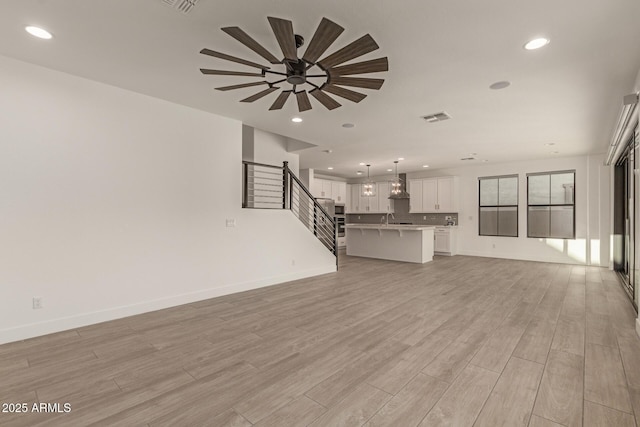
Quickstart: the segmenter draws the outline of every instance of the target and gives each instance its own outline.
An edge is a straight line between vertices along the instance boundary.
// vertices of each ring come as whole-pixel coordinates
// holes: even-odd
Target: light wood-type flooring
[[[242,293],[0,346],[0,403],[71,403],[71,413],[0,414],[1,426],[83,426],[92,424],[108,426],[415,426],[636,426],[640,415],[640,342],[634,330],[635,312],[613,273],[599,268],[461,256],[436,258],[433,262],[420,265],[341,256],[340,272]]]

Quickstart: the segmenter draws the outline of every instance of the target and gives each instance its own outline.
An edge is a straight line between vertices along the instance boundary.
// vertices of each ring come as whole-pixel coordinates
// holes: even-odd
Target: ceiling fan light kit
[[[275,71],[269,66],[208,49],[202,49],[199,53],[257,69],[255,72],[208,69],[200,68],[201,74],[250,77],[264,79],[260,81],[217,87],[216,90],[226,91],[265,85],[268,87],[239,101],[251,103],[281,89],[281,91],[268,110],[281,110],[293,92],[300,113],[313,108],[308,94],[329,110],[342,106],[332,95],[357,103],[363,100],[367,95],[344,87],[344,86],[376,90],[380,89],[385,80],[378,78],[350,77],[359,74],[377,73],[388,71],[388,61],[387,57],[342,65],[347,62],[360,57],[379,48],[374,39],[367,34],[327,56],[320,59],[345,29],[327,18],[322,19],[303,55],[299,57],[298,50],[305,42],[302,36],[294,33],[292,21],[274,17],[267,17],[283,56],[280,60],[239,27],[223,27],[223,31],[250,49],[273,65],[284,65],[284,71]],[[290,87],[277,86],[286,82]]]

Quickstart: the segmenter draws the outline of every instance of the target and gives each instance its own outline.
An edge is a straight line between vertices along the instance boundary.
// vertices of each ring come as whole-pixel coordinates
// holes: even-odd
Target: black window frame
[[[511,174],[507,175],[478,177],[478,235],[485,237],[519,237],[519,174]],[[516,235],[496,234],[481,234],[481,218],[482,208],[496,208],[497,212],[497,219],[498,223],[496,228],[499,232],[499,208],[503,208],[507,207],[516,209]],[[515,178],[517,183],[516,188],[516,205],[503,205],[499,204],[499,180],[506,178]],[[481,180],[498,179],[498,189],[497,193],[498,201],[498,205],[482,205],[481,188]]]
[[[567,170],[553,171],[529,173],[526,174],[527,180],[527,238],[543,238],[552,239],[575,240],[576,236],[576,169],[572,170]],[[530,207],[548,207],[550,212],[552,207],[562,207],[564,206],[569,206],[573,207],[573,224],[572,237],[559,237],[550,235],[551,223],[551,219],[549,222],[549,236],[529,236],[529,228],[530,220],[529,222]],[[550,198],[549,202],[551,202],[551,175],[568,174],[573,174],[573,184],[572,199],[573,203],[569,204],[530,204],[529,199],[529,176],[536,176],[549,175],[550,187]]]

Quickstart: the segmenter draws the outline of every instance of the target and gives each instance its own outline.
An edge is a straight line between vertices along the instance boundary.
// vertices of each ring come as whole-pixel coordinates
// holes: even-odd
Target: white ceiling
[[[437,169],[484,161],[495,162],[604,152],[621,105],[621,98],[631,90],[640,66],[640,2],[636,0],[482,0],[405,0],[393,2],[380,0],[260,0],[201,0],[187,16],[164,5],[162,0],[7,0],[0,2],[0,54],[232,118],[253,126],[318,146],[301,152],[301,166],[322,169],[327,173],[353,178],[360,162],[370,162],[372,175],[383,173],[397,157],[404,157],[400,171],[420,170],[423,163]],[[268,111],[276,93],[251,104],[237,102],[261,89],[256,87],[226,92],[214,91],[214,87],[251,81],[249,77],[203,76],[198,68],[255,71],[246,67],[198,54],[205,47],[264,64],[264,59],[221,31],[220,27],[239,26],[279,57],[280,51],[267,20],[267,15],[293,20],[294,30],[309,41],[322,17],[326,17],[346,28],[327,54],[370,32],[381,48],[352,62],[388,56],[390,71],[362,76],[386,79],[380,91],[356,89],[370,95],[358,104],[337,98],[344,106],[329,112],[312,97],[313,109],[300,114],[292,97],[281,111]],[[25,25],[40,25],[55,34],[50,42],[33,38],[23,31]],[[551,44],[537,51],[525,51],[522,46],[529,39],[542,35],[551,39]],[[419,116],[444,110],[454,117],[451,121],[429,124]],[[513,85],[501,91],[489,90],[489,84],[508,79]],[[464,163],[458,159],[477,153],[478,160]],[[294,125],[289,119],[299,114],[305,121]],[[347,122],[356,124],[351,130],[340,126]]]

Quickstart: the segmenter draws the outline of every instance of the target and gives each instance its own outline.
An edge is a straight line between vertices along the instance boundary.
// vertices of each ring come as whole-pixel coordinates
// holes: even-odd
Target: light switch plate
[[[226,227],[235,227],[236,225],[236,220],[234,219],[226,219]]]

